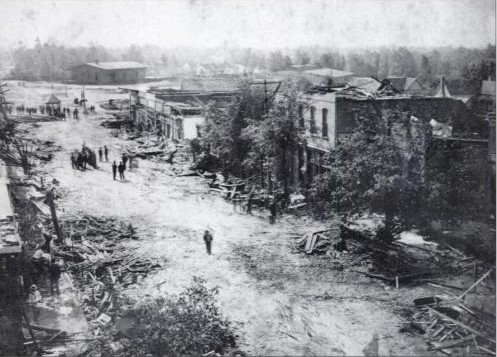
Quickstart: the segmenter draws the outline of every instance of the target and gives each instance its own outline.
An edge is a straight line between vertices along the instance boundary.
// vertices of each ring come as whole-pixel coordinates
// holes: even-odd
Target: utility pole
[[[267,116],[269,109],[269,101],[267,85],[270,84],[277,84],[277,88],[273,91],[272,95],[273,97],[281,85],[281,81],[269,81],[265,78],[263,82],[250,82],[249,85],[264,85],[264,101],[263,108],[264,116]],[[261,181],[261,187],[264,188],[264,155],[262,155],[260,159]],[[270,194],[272,189],[271,180],[271,171],[269,165],[269,160],[268,162],[267,180],[268,184],[268,191]]]
[[[53,223],[57,239],[60,243],[60,244],[64,244],[62,232],[58,223],[54,201],[53,188],[51,188],[46,192],[46,196],[47,202],[50,208]]]

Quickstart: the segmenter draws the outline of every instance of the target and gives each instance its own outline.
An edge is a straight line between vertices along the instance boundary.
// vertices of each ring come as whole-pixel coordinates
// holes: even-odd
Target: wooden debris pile
[[[414,300],[415,308],[407,323],[409,325],[402,328],[401,333],[413,330],[425,335],[425,339],[429,346],[428,350],[439,352],[449,355],[461,355],[472,356],[495,355],[496,348],[495,331],[496,316],[476,307],[471,306],[464,301],[465,296],[478,286],[481,282],[489,277],[493,270],[491,269],[459,296],[438,296],[422,298]]]
[[[79,218],[67,219],[63,222],[66,239],[66,245],[57,246],[54,250],[55,255],[65,260],[66,265],[74,277],[82,296],[83,309],[90,323],[96,326],[103,326],[112,320],[112,316],[116,313],[116,300],[119,296],[118,291],[140,281],[155,268],[161,267],[161,263],[145,257],[138,256],[135,251],[123,246],[124,241],[131,239],[137,239],[136,232],[132,225],[124,223],[113,218],[106,218],[86,215]]]
[[[336,252],[348,251],[347,265],[360,267],[356,272],[371,278],[378,279],[392,285],[409,283],[414,284],[434,282],[433,278],[447,273],[452,274],[457,274],[467,270],[474,266],[474,260],[452,250],[439,250],[433,247],[429,248],[404,244],[396,241],[386,242],[375,237],[373,233],[366,231],[359,231],[342,224],[333,224],[333,229],[310,232],[302,236],[294,236],[294,247],[296,251],[308,254],[325,254],[337,256]]]
[[[296,239],[294,246],[299,251],[301,251],[307,254],[323,254],[327,253],[330,249],[332,245],[331,229],[323,230],[311,232],[308,233],[303,236]]]
[[[136,232],[131,223],[126,224],[114,218],[104,217],[98,217],[89,215],[85,215],[79,218],[75,218],[61,222],[64,227],[65,227],[66,235],[71,241],[79,241],[84,238],[92,241],[93,243],[105,241],[113,241],[123,239],[137,239]]]

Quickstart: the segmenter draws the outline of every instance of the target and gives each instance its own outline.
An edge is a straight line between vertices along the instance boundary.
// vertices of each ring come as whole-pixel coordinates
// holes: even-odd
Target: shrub
[[[193,283],[177,296],[173,295],[167,295],[157,298],[146,298],[136,303],[131,308],[123,310],[122,317],[131,323],[125,330],[116,331],[116,328],[94,346],[91,356],[103,355],[122,356],[172,356],[199,355],[214,350],[220,354],[228,348],[235,347],[235,336],[230,322],[223,317],[216,303],[218,288],[207,289],[204,279],[194,277]]]

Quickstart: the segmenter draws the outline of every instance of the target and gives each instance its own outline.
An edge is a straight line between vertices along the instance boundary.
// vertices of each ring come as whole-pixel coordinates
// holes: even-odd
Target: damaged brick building
[[[473,186],[472,191],[478,193],[479,199],[491,193],[491,182],[488,160],[489,122],[476,115],[461,101],[453,98],[419,97],[400,95],[374,96],[351,88],[317,91],[305,93],[301,97],[302,102],[299,106],[299,126],[305,133],[301,145],[292,152],[293,167],[292,172],[292,182],[306,185],[312,181],[313,176],[329,169],[325,163],[327,154],[356,129],[356,119],[358,115],[380,118],[388,111],[403,113],[399,118],[391,117],[387,126],[398,142],[417,140],[423,147],[423,157],[407,158],[407,169],[420,171],[424,176],[424,167],[431,158],[441,160],[440,153],[443,147],[445,160],[451,157],[473,167],[472,177],[467,179],[467,184]],[[421,124],[428,124],[433,129],[425,139],[421,138]],[[435,126],[440,126],[446,129],[443,133],[435,130]]]

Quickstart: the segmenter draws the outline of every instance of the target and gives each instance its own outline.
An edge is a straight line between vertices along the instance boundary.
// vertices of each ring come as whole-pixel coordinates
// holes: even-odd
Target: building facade
[[[329,169],[325,159],[328,153],[339,145],[341,139],[354,132],[358,115],[366,116],[381,116],[388,111],[395,111],[405,113],[404,117],[411,118],[409,124],[400,121],[391,123],[392,133],[401,141],[415,134],[416,121],[423,123],[429,123],[431,119],[452,126],[456,133],[470,133],[484,131],[486,124],[482,121],[478,121],[461,101],[451,98],[417,97],[394,96],[373,98],[368,96],[356,96],[341,90],[327,92],[303,94],[300,99],[299,109],[299,121],[298,125],[303,131],[304,135],[302,143],[294,156],[294,163],[298,168],[299,174],[293,175],[294,183],[300,182],[306,184],[312,180],[313,176]]]

